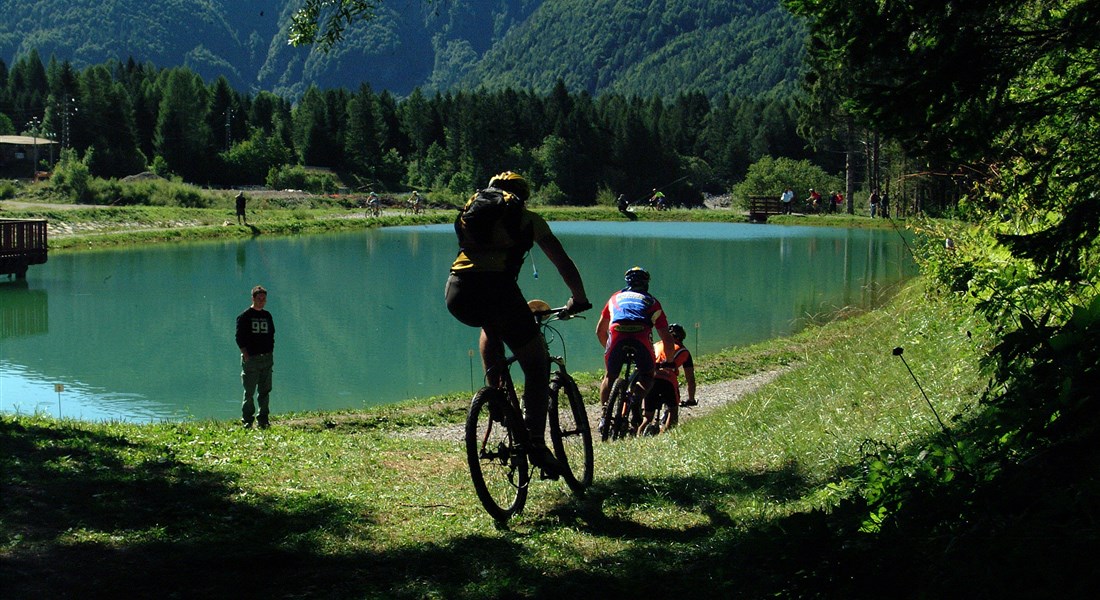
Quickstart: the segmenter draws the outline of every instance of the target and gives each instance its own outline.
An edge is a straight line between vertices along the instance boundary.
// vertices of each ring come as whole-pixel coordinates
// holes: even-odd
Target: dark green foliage
[[[204,185],[227,186],[261,183],[288,163],[330,169],[349,187],[358,190],[436,189],[465,195],[504,168],[523,172],[535,185],[535,202],[590,204],[603,188],[638,200],[659,186],[678,205],[699,206],[703,193],[720,193],[744,176],[750,164],[767,155],[785,155],[798,160],[812,158],[797,135],[790,86],[767,86],[768,95],[742,95],[765,88],[739,87],[733,94],[677,76],[678,87],[666,94],[646,85],[636,94],[578,92],[565,76],[519,88],[485,85],[477,91],[425,92],[418,88],[402,100],[363,81],[353,88],[315,84],[297,89],[297,102],[266,91],[251,95],[237,91],[237,76],[223,74],[204,83],[204,69],[188,67],[160,68],[131,59],[88,66],[52,58],[47,69],[34,51],[15,61],[0,93],[0,101],[23,114],[41,115],[41,129],[81,156],[94,176],[120,178],[146,170]],[[471,37],[488,18],[493,34],[480,37],[470,47],[475,54],[486,52],[544,12],[574,23],[584,11],[609,8],[585,34],[603,37],[636,33],[612,27],[615,22],[661,24],[631,56],[689,40],[688,30],[727,31],[730,23],[744,24],[760,13],[779,18],[772,1],[714,7],[687,0],[639,8],[632,2],[613,7],[537,3],[505,3],[490,9],[475,3],[437,5],[423,21],[433,27],[469,27]],[[333,52],[383,36],[404,36],[390,26],[404,18],[408,4],[380,6],[372,23],[356,22]],[[695,39],[700,44],[731,42],[718,34]],[[181,0],[163,5],[167,12],[192,5]],[[205,4],[197,14],[221,10],[216,2]],[[237,14],[222,23],[230,29],[244,18]],[[315,53],[302,68],[317,69]],[[692,70],[681,63],[668,63],[686,73]],[[600,89],[634,89],[622,83]],[[81,2],[68,8],[79,14]]]
[[[672,98],[686,91],[699,90],[713,98],[725,93],[750,96],[793,87],[799,77],[804,29],[774,1],[713,2],[706,0],[681,0],[670,2],[596,0],[592,2],[544,2],[528,21],[511,31],[500,44],[495,44],[461,81],[466,85],[494,88],[529,87],[546,93],[561,79],[569,90]]]
[[[332,172],[312,170],[299,166],[288,166],[274,167],[269,171],[265,182],[267,186],[273,189],[287,189],[302,190],[314,193],[335,193],[341,186],[339,180]]]
[[[86,202],[90,199],[89,190],[91,175],[88,165],[88,157],[81,161],[73,150],[63,150],[60,159],[54,169],[50,184],[53,188],[66,196],[73,202]]]
[[[192,182],[209,182],[207,162],[211,149],[215,147],[209,125],[204,117],[206,113],[207,89],[201,80],[191,72],[181,69],[166,71],[163,77],[163,90],[154,131],[153,144],[156,155],[163,157],[169,170]]]
[[[711,99],[725,93],[752,95],[792,89],[799,74],[804,28],[773,0],[736,0],[715,3],[706,0],[562,2],[527,0],[492,2],[421,0],[352,0],[343,14],[320,8],[320,0],[287,0],[242,4],[236,0],[168,0],[152,3],[142,0],[39,0],[28,6],[19,0],[0,0],[0,59],[11,64],[34,51],[44,58],[55,56],[81,69],[113,59],[187,66],[208,82],[223,76],[235,90],[261,89],[297,99],[310,87],[355,89],[362,83],[405,96],[417,87],[434,90],[519,88],[548,93],[560,78],[571,92],[610,93],[671,98],[684,91],[701,90]],[[305,6],[302,24],[312,18],[318,39],[325,39],[328,16],[350,19],[340,25],[332,44],[293,46],[286,39],[309,40],[290,29],[296,9]],[[0,109],[18,122],[27,107],[42,105],[46,94],[13,98],[19,112]]]
[[[263,183],[271,169],[292,163],[333,170],[353,189],[441,188],[464,194],[504,168],[524,172],[538,187],[551,186],[539,201],[588,204],[605,187],[638,200],[660,186],[678,205],[697,206],[703,192],[720,193],[744,176],[750,163],[778,152],[799,160],[810,157],[798,146],[791,98],[755,99],[724,96],[714,105],[700,92],[682,94],[672,101],[607,94],[595,99],[585,93],[571,94],[561,80],[547,96],[513,90],[427,95],[418,90],[401,102],[387,93],[377,94],[366,83],[356,90],[309,88],[297,105],[264,91],[254,97],[234,91],[223,77],[206,86],[190,68],[158,69],[131,63],[97,65],[79,72],[66,63],[51,63],[48,94],[51,99],[41,130],[84,157],[93,176],[121,178],[147,169],[195,183],[228,186]],[[25,63],[20,71],[36,72]]]
[[[842,71],[853,80],[842,109],[856,122],[892,137],[911,155],[965,172],[970,183],[958,214],[971,222],[966,225],[928,223],[933,241],[924,245],[918,257],[944,289],[964,295],[992,326],[998,340],[985,358],[991,381],[983,395],[984,411],[951,425],[952,433],[897,451],[871,453],[865,491],[871,508],[869,520],[890,541],[932,535],[925,552],[942,545],[953,556],[995,548],[990,565],[1001,561],[1023,587],[982,589],[982,594],[1025,597],[1079,597],[1085,587],[1072,582],[1092,567],[1081,566],[1075,554],[1096,544],[1095,449],[1100,438],[1100,402],[1095,393],[1100,357],[1100,296],[1097,292],[1100,213],[1097,202],[1100,125],[1100,0],[977,0],[961,3],[830,0],[786,0],[792,10],[811,18],[810,70],[813,78]],[[1020,559],[1043,552],[1011,552],[1017,539],[1042,544],[1051,564]],[[1046,581],[1027,581],[1027,574],[1045,572],[1065,575]]]

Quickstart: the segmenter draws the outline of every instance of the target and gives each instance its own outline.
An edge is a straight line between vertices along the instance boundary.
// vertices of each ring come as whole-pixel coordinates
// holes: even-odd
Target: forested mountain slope
[[[747,0],[720,2],[709,0],[683,0],[663,2],[640,0],[570,0],[545,3],[533,16],[510,33],[502,43],[495,44],[461,82],[467,86],[512,87],[534,87],[537,91],[548,92],[560,77],[570,90],[594,93],[611,91],[629,95],[672,97],[685,90],[700,90],[711,96],[722,93],[757,95],[776,88],[792,89],[798,79],[805,28],[773,0]]]
[[[792,86],[800,66],[804,28],[773,0],[664,0],[495,0],[384,0],[372,20],[352,25],[343,41],[329,52],[291,46],[286,43],[290,17],[302,0],[35,0],[0,0],[0,59],[9,65],[34,48],[46,60],[70,61],[77,69],[111,60],[148,62],[160,67],[187,66],[210,81],[224,75],[234,88],[297,97],[309,86],[355,89],[362,83],[403,96],[417,87],[430,90],[518,87],[548,92],[560,77],[571,91],[671,97],[682,91],[699,90],[712,97],[726,93],[757,94]]]

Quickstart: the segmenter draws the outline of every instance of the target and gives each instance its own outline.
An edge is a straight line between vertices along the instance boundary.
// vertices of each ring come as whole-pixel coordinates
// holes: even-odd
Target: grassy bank
[[[322,195],[288,200],[256,198],[250,200],[247,225],[238,225],[230,198],[221,200],[224,205],[211,208],[190,208],[166,206],[94,206],[14,201],[5,202],[1,214],[7,218],[47,219],[50,223],[49,250],[54,251],[79,250],[145,244],[225,238],[243,238],[261,235],[298,235],[391,226],[451,223],[455,215],[454,209],[437,206],[419,215],[412,215],[399,208],[387,208],[380,217],[368,217],[363,209],[346,207],[342,202]],[[739,211],[720,209],[679,209],[666,211],[639,210],[635,215],[639,221],[746,222],[747,216]],[[834,215],[783,215],[770,217],[769,223],[849,227],[904,227],[904,223],[838,214]],[[623,215],[613,208],[594,206],[590,207],[535,207],[547,220],[566,221],[623,221]]]
[[[984,335],[963,309],[926,295],[918,283],[881,311],[812,329],[793,337],[700,358],[697,368],[708,380],[787,366],[791,369],[761,391],[708,417],[690,421],[667,436],[597,446],[595,486],[579,501],[559,482],[534,482],[527,508],[507,529],[497,528],[479,506],[469,481],[460,439],[433,441],[407,435],[428,424],[461,420],[465,397],[441,397],[363,412],[281,415],[269,431],[244,431],[225,421],[160,424],[87,423],[30,416],[0,416],[0,465],[4,474],[0,519],[0,574],[6,598],[117,596],[166,597],[437,598],[627,596],[678,597],[690,590],[705,597],[875,597],[874,553],[863,550],[867,535],[834,524],[833,510],[852,492],[848,477],[857,471],[866,439],[901,446],[936,433],[938,425],[903,364],[890,351],[898,345],[942,417],[971,410],[981,379],[975,367]],[[588,402],[594,398],[591,376],[585,385]]]

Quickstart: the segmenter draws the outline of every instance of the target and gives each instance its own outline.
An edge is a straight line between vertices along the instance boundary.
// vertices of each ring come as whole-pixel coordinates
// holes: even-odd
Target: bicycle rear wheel
[[[601,430],[601,441],[616,440],[626,436],[629,425],[630,418],[624,409],[629,401],[627,394],[627,380],[618,377],[614,383],[606,406],[604,410],[604,426]]]
[[[468,462],[473,483],[477,496],[488,513],[497,521],[505,521],[523,509],[526,500],[530,473],[526,454],[519,449],[518,441],[512,433],[512,426],[523,426],[522,419],[515,415],[500,389],[485,387],[476,393],[471,403],[466,422],[465,438]]]
[[[556,372],[551,378],[548,416],[550,435],[555,454],[560,462],[566,467],[563,477],[568,485],[575,493],[580,494],[593,482],[593,451],[591,431],[586,408],[582,396],[573,379],[566,374]]]

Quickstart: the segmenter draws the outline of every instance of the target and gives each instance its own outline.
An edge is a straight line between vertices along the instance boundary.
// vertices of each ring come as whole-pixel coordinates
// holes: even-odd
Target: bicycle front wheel
[[[580,494],[593,482],[593,451],[591,431],[586,408],[579,390],[574,380],[565,373],[555,373],[552,378],[550,388],[548,418],[550,435],[556,457],[566,468],[563,476],[566,482],[575,493]]]
[[[478,497],[485,509],[495,520],[503,522],[522,510],[526,501],[530,473],[526,454],[521,449],[511,427],[523,426],[522,419],[515,415],[500,389],[485,387],[478,391],[471,402],[466,423],[465,439],[468,462],[472,481]]]

